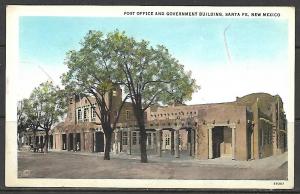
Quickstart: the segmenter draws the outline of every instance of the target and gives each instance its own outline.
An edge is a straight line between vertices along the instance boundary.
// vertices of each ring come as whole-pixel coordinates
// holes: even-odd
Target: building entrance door
[[[69,151],[72,150],[74,150],[73,141],[73,133],[70,133],[69,136]]]
[[[66,147],[67,143],[65,142],[67,142],[66,138],[67,140],[66,135],[67,134],[62,134],[62,150],[66,150]]]
[[[95,148],[95,152],[104,152],[104,133],[102,132],[96,132],[95,135],[95,142],[96,140],[95,144],[96,142]]]
[[[221,144],[223,141],[223,128],[221,127],[216,127],[214,128],[213,128],[212,132],[213,152],[213,158],[216,158],[221,157]]]
[[[228,127],[223,127],[223,142],[221,144],[221,157],[224,156],[231,156],[232,154],[232,129]]]
[[[171,132],[168,130],[163,130],[163,135],[162,133],[163,139],[163,143],[162,150],[171,150]]]

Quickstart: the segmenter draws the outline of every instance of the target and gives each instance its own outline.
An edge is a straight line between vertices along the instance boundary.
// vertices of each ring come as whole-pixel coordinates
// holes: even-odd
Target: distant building
[[[146,112],[145,119],[147,127],[147,147],[148,153],[161,156],[163,152],[168,152],[175,157],[180,157],[181,154],[189,155],[199,159],[209,159],[221,157],[229,157],[235,160],[243,160],[258,159],[282,153],[287,150],[287,123],[282,100],[278,95],[274,96],[264,93],[253,93],[237,99],[233,102],[209,104],[189,105],[151,106]],[[69,100],[68,112],[65,122],[61,123],[51,130],[52,143],[50,149],[59,150],[94,152],[103,152],[105,144],[105,137],[98,118],[95,113],[97,104],[94,98],[89,99],[76,97]],[[112,147],[114,153],[124,152],[130,154],[134,152],[139,152],[140,146],[140,141],[139,130],[133,112],[131,103],[127,102],[124,106],[121,113],[117,127],[113,134]],[[120,89],[114,92],[113,99],[113,110],[111,114],[116,114],[122,99],[122,90]]]

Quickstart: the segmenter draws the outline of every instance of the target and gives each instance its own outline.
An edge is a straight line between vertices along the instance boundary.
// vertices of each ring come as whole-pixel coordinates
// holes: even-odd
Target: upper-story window
[[[113,90],[113,96],[117,96],[117,91],[115,90]]]
[[[84,108],[84,122],[85,122],[89,121],[89,117],[88,112],[89,108],[85,107],[87,108]]]
[[[77,118],[80,123],[82,120],[82,113],[81,109],[78,109],[77,112]]]
[[[129,120],[130,118],[130,111],[128,109],[126,112],[126,120]]]
[[[96,119],[96,108],[94,104],[91,108],[91,121],[95,121]]]

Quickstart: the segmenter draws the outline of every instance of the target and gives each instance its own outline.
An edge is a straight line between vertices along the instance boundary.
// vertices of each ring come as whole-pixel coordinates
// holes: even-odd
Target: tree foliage
[[[37,87],[33,90],[29,98],[23,100],[24,116],[28,127],[32,129],[34,134],[34,146],[36,146],[35,138],[36,132],[38,128],[44,129],[46,134],[45,139],[45,144],[44,148],[47,153],[48,149],[48,145],[49,131],[53,125],[59,121],[63,116],[65,114],[66,108],[65,100],[62,91],[58,87],[53,85],[52,82],[46,82],[42,83]]]
[[[76,94],[89,100],[88,96],[93,96],[97,103],[96,107],[100,111],[96,111],[96,114],[99,119],[106,138],[106,141],[104,159],[109,161],[110,157],[109,156],[111,137],[113,131],[116,127],[119,117],[121,109],[128,97],[123,98],[123,102],[117,101],[112,102],[113,96],[113,91],[119,88],[119,86],[117,82],[119,75],[116,70],[117,66],[113,61],[111,57],[111,48],[107,46],[107,41],[101,32],[97,31],[89,31],[82,41],[80,51],[72,50],[67,53],[67,57],[65,63],[68,67],[68,72],[62,76],[62,82],[66,90],[69,95]],[[114,112],[118,115],[115,118]]]
[[[104,36],[102,32],[96,31],[90,31],[81,43],[82,48],[78,51],[69,51],[66,62],[70,71],[63,76],[63,83],[70,89],[79,93],[87,95],[91,94],[95,97],[100,109],[100,115],[98,115],[105,133],[111,131],[110,127],[112,123],[109,112],[112,110],[109,108],[110,102],[105,96],[109,96],[114,88],[119,85],[125,88],[125,92],[132,102],[132,105],[137,122],[140,129],[141,139],[141,162],[147,162],[146,145],[146,131],[145,127],[144,114],[147,108],[154,104],[159,104],[182,103],[191,99],[192,93],[199,89],[196,83],[195,79],[191,78],[191,72],[186,72],[183,65],[179,63],[177,59],[173,57],[165,46],[161,45],[154,47],[148,41],[140,40],[140,41],[128,36],[123,32],[117,30]]]
[[[112,50],[111,57],[114,62],[117,66],[117,70],[119,79],[119,83],[125,86],[125,91],[129,94],[137,121],[140,129],[141,141],[141,162],[147,162],[146,145],[146,132],[144,120],[144,113],[151,105],[156,104],[183,103],[183,102],[191,99],[193,93],[199,89],[195,79],[191,78],[191,72],[185,72],[182,64],[170,54],[167,48],[163,45],[151,46],[149,42],[144,40],[139,41],[127,36],[124,32],[116,31],[107,35],[108,43],[107,47]]]

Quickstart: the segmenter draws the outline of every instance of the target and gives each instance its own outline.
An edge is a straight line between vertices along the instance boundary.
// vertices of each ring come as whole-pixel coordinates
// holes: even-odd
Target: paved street
[[[259,160],[247,161],[233,161],[229,158],[216,159],[210,160],[198,160],[183,156],[178,159],[172,157],[166,152],[161,159],[154,155],[149,155],[149,163],[139,163],[139,155],[132,155],[128,156],[127,154],[111,155],[111,161],[103,161],[103,155],[97,153],[51,152],[46,154],[42,153],[18,152],[18,175],[23,178],[27,177],[36,178],[76,178],[80,179],[89,178],[115,178],[124,179],[128,178],[151,179],[228,179],[268,179],[272,180],[287,179],[287,153]]]

